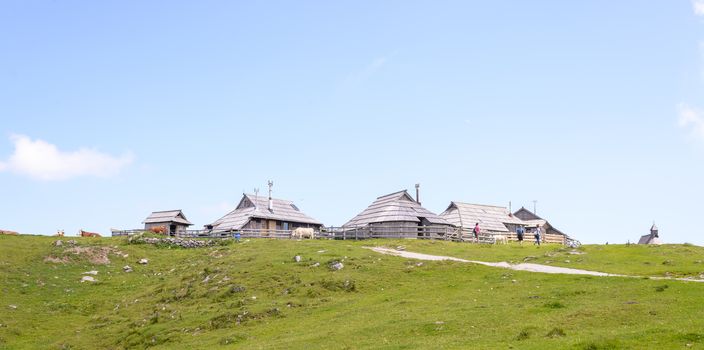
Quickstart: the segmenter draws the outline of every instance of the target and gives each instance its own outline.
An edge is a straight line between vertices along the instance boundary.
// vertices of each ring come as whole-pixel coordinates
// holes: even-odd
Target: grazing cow
[[[506,236],[502,235],[496,235],[494,236],[495,240],[495,244],[506,244],[508,243],[508,239]]]
[[[163,226],[158,226],[152,227],[149,229],[150,231],[156,234],[166,234],[166,227],[162,225]]]
[[[64,230],[57,230],[57,233],[53,236],[58,237],[64,237]]]
[[[299,228],[301,227],[294,229],[291,234],[291,238],[294,239],[301,239],[305,238],[314,239],[314,229],[312,228]]]
[[[80,231],[79,229],[79,235],[82,237],[102,237],[100,234],[92,232],[85,231],[81,229]]]

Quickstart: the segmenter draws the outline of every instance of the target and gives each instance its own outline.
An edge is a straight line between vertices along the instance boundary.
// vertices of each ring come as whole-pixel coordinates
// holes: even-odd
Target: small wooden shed
[[[343,225],[343,229],[363,229],[370,237],[384,237],[415,238],[443,234],[449,230],[452,226],[448,221],[422,207],[418,201],[413,199],[406,190],[403,190],[379,197],[366,209]]]
[[[167,211],[160,211],[152,212],[143,222],[145,226],[145,230],[149,230],[153,228],[163,226],[167,235],[174,236],[178,234],[185,233],[188,227],[193,225],[185,216],[181,210],[169,210]]]

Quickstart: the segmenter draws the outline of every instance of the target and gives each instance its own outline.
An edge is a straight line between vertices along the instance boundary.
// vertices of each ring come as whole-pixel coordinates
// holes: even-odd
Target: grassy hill
[[[479,246],[447,242],[403,241],[284,241],[252,240],[241,243],[190,249],[127,243],[126,238],[76,239],[78,245],[53,246],[54,237],[0,236],[0,349],[112,349],[135,348],[174,349],[220,348],[273,349],[329,349],[500,348],[531,349],[704,348],[704,283],[627,278],[536,274],[453,262],[420,262],[380,255],[362,247],[366,245],[405,245],[408,250],[486,261],[526,261],[616,273],[656,276],[698,276],[704,272],[704,251],[701,247],[679,245],[655,247],[614,245],[583,247],[577,254],[559,246]],[[85,272],[96,270],[95,283],[80,281]],[[337,272],[328,266],[341,261],[345,267]],[[145,266],[137,263],[141,257],[150,260]],[[125,265],[132,266],[133,272],[124,272]],[[300,255],[303,261],[295,262],[294,255]]]

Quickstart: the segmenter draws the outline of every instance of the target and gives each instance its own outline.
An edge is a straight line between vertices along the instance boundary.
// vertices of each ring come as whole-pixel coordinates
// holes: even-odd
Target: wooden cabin
[[[452,229],[452,225],[444,219],[421,206],[419,202],[411,197],[406,190],[403,190],[379,197],[366,209],[343,225],[343,229],[350,231],[354,230],[363,232],[362,236],[374,238],[412,238],[441,236]]]
[[[525,225],[527,238],[530,240],[536,228],[540,226],[543,233],[543,241],[549,243],[565,243],[568,235],[559,230],[546,220],[538,216],[534,213],[523,207],[513,214],[513,215],[523,221]]]
[[[236,208],[211,224],[206,225],[206,229],[212,230],[212,232],[225,232],[239,230],[255,230],[268,231],[285,230],[283,231],[293,230],[300,227],[309,228],[313,228],[319,232],[322,223],[306,215],[294,204],[290,201],[249,194],[244,194]]]
[[[173,236],[185,233],[188,227],[194,225],[189,221],[188,221],[182,211],[183,210],[171,210],[167,211],[161,211],[153,212],[143,221],[145,231],[150,229],[163,226],[165,230],[165,235]]]
[[[447,209],[439,215],[453,225],[462,228],[471,232],[477,223],[478,223],[482,233],[489,234],[493,236],[502,236],[510,239],[511,234],[516,232],[516,228],[525,224],[522,220],[512,215],[508,209],[504,207],[488,205],[461,203],[463,202],[452,201]]]

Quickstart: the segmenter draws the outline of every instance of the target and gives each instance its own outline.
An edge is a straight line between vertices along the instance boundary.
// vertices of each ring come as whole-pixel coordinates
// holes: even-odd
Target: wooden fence
[[[445,226],[398,226],[326,227],[322,228],[314,234],[316,239],[358,240],[382,238],[391,239],[412,239],[447,240],[453,241],[486,244],[493,244],[497,242],[497,237],[506,237],[508,241],[517,241],[516,233],[499,234],[482,233],[476,238],[471,229]],[[243,229],[241,230],[221,231],[199,230],[188,230],[175,233],[175,237],[182,238],[227,238],[234,237],[238,232],[241,239],[256,238],[281,239],[291,239],[293,230],[253,229]],[[579,242],[563,235],[544,234],[541,242],[548,243],[566,244],[575,242],[579,245]],[[143,229],[132,229],[130,230],[112,230],[112,236],[127,236],[144,232],[150,232]],[[525,234],[524,240],[530,242],[534,240],[532,234]]]

